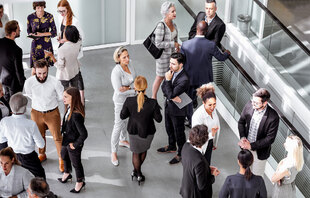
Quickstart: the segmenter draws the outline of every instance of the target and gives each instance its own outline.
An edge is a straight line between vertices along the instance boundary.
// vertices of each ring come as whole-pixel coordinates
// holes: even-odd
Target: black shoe
[[[138,177],[137,174],[137,173],[134,169],[131,174],[131,175],[132,182],[134,177]]]
[[[171,165],[173,165],[179,163],[181,161],[181,157],[180,156],[176,156],[168,163]]]
[[[162,153],[169,153],[176,152],[177,149],[176,148],[172,148],[168,146],[164,146],[166,147],[162,147],[158,149],[157,148],[157,152]]]
[[[138,184],[140,187],[140,183],[145,181],[145,176],[141,174],[142,175],[138,175],[137,178]]]
[[[84,181],[83,184],[81,188],[77,191],[76,191],[74,187],[72,190],[69,191],[72,193],[80,193],[81,190],[85,187],[86,183]]]
[[[197,99],[195,99],[191,102],[193,102],[193,106],[194,110],[196,107],[197,109],[198,103]]]
[[[62,183],[67,183],[68,180],[71,180],[72,182],[72,176],[70,173],[65,180],[62,180],[62,178],[58,178],[58,182],[59,181]]]

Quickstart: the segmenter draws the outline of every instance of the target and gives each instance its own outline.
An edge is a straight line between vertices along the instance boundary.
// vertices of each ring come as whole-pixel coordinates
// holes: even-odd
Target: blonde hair
[[[147,87],[147,82],[146,78],[142,76],[139,76],[135,78],[134,85],[135,89],[138,93],[137,97],[137,101],[138,107],[137,111],[140,112],[143,107],[145,100],[145,91]]]
[[[121,54],[125,51],[129,52],[128,51],[124,46],[123,46],[119,46],[121,47],[116,48],[113,55],[113,58],[116,64],[119,64],[120,63],[119,58]]]
[[[292,162],[294,167],[298,170],[296,171],[301,171],[303,167],[304,162],[303,155],[303,145],[301,140],[298,136],[292,135],[291,135],[286,138],[285,148],[287,151],[288,152],[287,157],[288,162]]]
[[[213,83],[207,83],[209,84],[204,84],[199,88],[197,90],[197,96],[200,97],[203,101],[204,103],[207,99],[212,98],[216,98],[215,94],[215,90],[213,85],[211,84]]]

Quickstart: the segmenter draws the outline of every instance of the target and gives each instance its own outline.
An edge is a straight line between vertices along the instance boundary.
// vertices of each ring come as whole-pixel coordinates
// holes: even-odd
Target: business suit
[[[227,197],[234,198],[267,198],[267,193],[265,184],[263,178],[260,176],[252,175],[251,179],[250,180],[246,180],[245,176],[240,174],[241,173],[236,173],[238,174],[228,176],[225,181],[224,184],[221,189],[219,196],[219,198],[229,198]]]
[[[196,89],[202,85],[206,83],[213,82],[212,58],[213,56],[220,61],[226,60],[230,55],[226,52],[222,53],[218,48],[214,42],[202,37],[197,36],[192,39],[187,41],[182,44],[181,51],[186,57],[186,61],[184,65],[184,69],[188,75],[190,80],[190,88],[188,94],[193,100],[197,99],[196,93]],[[191,118],[193,114],[193,107],[192,102],[188,107],[188,113],[187,117],[191,124]]]
[[[26,78],[25,79],[24,72],[22,62],[22,49],[18,46],[17,45],[14,40],[9,39],[5,37],[5,38],[0,39],[0,62],[1,80],[5,93],[4,97],[8,102],[12,95],[23,90],[24,83]]]
[[[212,21],[211,22],[209,26],[208,24],[208,29],[205,35],[205,39],[206,37],[207,39],[215,42],[218,47],[222,46],[221,45],[220,43],[224,34],[226,30],[226,26],[222,20],[216,14]],[[195,37],[196,33],[197,24],[201,21],[204,21],[206,16],[205,12],[199,12],[190,30],[189,35],[189,40]]]
[[[264,108],[267,108],[265,113],[260,121],[257,133],[256,141],[251,143],[251,151],[256,151],[258,160],[268,160],[266,159],[270,156],[271,146],[271,145],[274,141],[275,140],[279,124],[279,117],[276,111],[273,109],[268,105]],[[240,118],[238,122],[238,126],[240,138],[244,138],[242,137],[248,138],[249,133],[249,129],[254,110],[250,100],[245,106],[241,114]],[[254,161],[253,165],[256,163],[255,156],[254,157]],[[253,169],[252,173],[257,174],[254,169]]]
[[[70,120],[68,120],[68,118],[65,114],[63,121],[62,129],[61,132],[63,135],[62,147],[61,152],[61,156],[64,161],[64,167],[65,173],[70,173],[72,170],[71,163],[72,163],[76,173],[77,181],[77,182],[81,182],[84,181],[84,170],[81,161],[81,154],[85,139],[87,138],[88,134],[84,124],[84,118],[81,114],[73,111]],[[69,144],[72,143],[75,148],[76,149],[71,149]]]
[[[183,144],[185,143],[186,139],[184,131],[185,130],[184,123],[185,118],[186,114],[186,106],[181,109],[178,108],[176,104],[171,100],[185,92],[187,92],[189,87],[189,79],[184,69],[183,68],[173,81],[171,80],[168,81],[165,79],[161,87],[164,95],[166,97],[165,106],[165,127],[168,135],[169,145],[170,148],[176,148],[175,144],[177,141],[178,149],[178,156],[181,156],[181,152]]]
[[[196,149],[189,143],[185,143],[182,150],[182,155],[183,175],[181,187],[180,192],[183,198],[212,198],[212,185],[215,180],[214,176],[211,174],[211,170],[208,163],[202,153]]]

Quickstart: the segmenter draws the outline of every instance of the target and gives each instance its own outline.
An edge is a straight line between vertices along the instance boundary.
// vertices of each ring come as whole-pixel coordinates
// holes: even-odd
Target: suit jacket
[[[265,114],[263,116],[258,128],[257,137],[255,142],[251,143],[251,150],[256,151],[257,151],[258,159],[263,160],[267,159],[270,155],[271,145],[274,141],[275,140],[279,124],[279,117],[276,111],[273,109],[268,105],[267,105]],[[241,114],[240,118],[238,122],[238,126],[240,138],[244,137],[247,138],[249,133],[249,128],[252,117],[254,110],[252,106],[251,102],[248,102],[244,108]]]
[[[125,102],[121,111],[120,116],[121,119],[125,119],[129,117],[129,121],[127,126],[127,130],[129,134],[134,135],[138,135],[143,138],[145,138],[149,135],[153,135],[156,131],[155,125],[153,120],[154,118],[157,122],[161,122],[162,118],[161,112],[160,111],[160,107],[155,99],[151,99],[146,96],[145,97],[145,101],[142,108],[139,113],[138,111],[137,96],[133,96],[135,97],[128,97]]]
[[[236,173],[238,174],[228,176],[226,179],[224,184],[221,189],[219,196],[219,198],[229,198],[227,197],[234,198],[267,198],[267,192],[265,184],[263,178],[260,176],[252,175],[252,177],[250,180],[246,180],[244,175],[241,175],[240,173]]]
[[[84,124],[84,117],[79,113],[73,112],[71,116],[71,119],[69,120],[66,119],[66,113],[63,119],[63,123],[61,132],[63,135],[63,139],[62,144],[63,146],[67,146],[69,143],[73,143],[73,145],[75,148],[82,147],[84,144],[84,142],[88,135],[86,128]]]
[[[4,97],[1,97],[0,100],[9,110],[10,113],[8,114],[11,115],[12,114],[11,111],[9,104],[5,99]],[[2,118],[2,113],[0,109],[0,121]]]
[[[200,86],[206,83],[213,82],[212,58],[213,56],[220,61],[226,60],[230,55],[226,52],[223,54],[216,45],[215,42],[209,40],[203,37],[194,37],[193,39],[186,41],[182,44],[181,51],[186,57],[186,63],[184,64],[184,68],[190,79],[190,85]]]
[[[22,50],[15,42],[15,41],[7,38],[3,38],[1,39],[0,40],[0,62],[1,80],[2,84],[8,87],[16,93],[16,92],[24,90],[23,89],[24,84],[26,77],[25,79],[24,72],[22,62]]]
[[[220,43],[224,34],[226,30],[226,26],[222,20],[216,15],[215,16],[211,23],[208,27],[207,34],[206,32],[205,37],[209,40],[213,41],[218,45],[216,46],[220,47]],[[189,35],[189,39],[191,39],[195,37],[196,33],[196,27],[199,22],[205,20],[205,16],[206,16],[205,12],[199,12],[190,30]]]
[[[172,84],[172,80],[168,81],[166,80],[165,79],[161,87],[164,95],[166,98],[165,107],[165,111],[169,114],[175,116],[186,116],[186,106],[181,109],[180,110],[177,106],[171,99],[175,98],[175,97],[180,95],[185,92],[186,94],[189,88],[189,79],[184,69],[177,75]]]
[[[180,192],[183,198],[212,198],[212,184],[214,183],[215,179],[213,175],[211,175],[211,170],[208,163],[203,155],[188,142],[183,145],[182,151],[182,156],[183,174],[182,183],[181,187]]]

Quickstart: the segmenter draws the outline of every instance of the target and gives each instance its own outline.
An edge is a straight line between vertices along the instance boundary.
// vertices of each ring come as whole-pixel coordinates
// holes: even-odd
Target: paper
[[[181,100],[181,103],[179,103],[172,101],[179,107],[177,108],[181,109],[193,101],[191,99],[185,92],[183,93],[182,94],[178,96]]]

